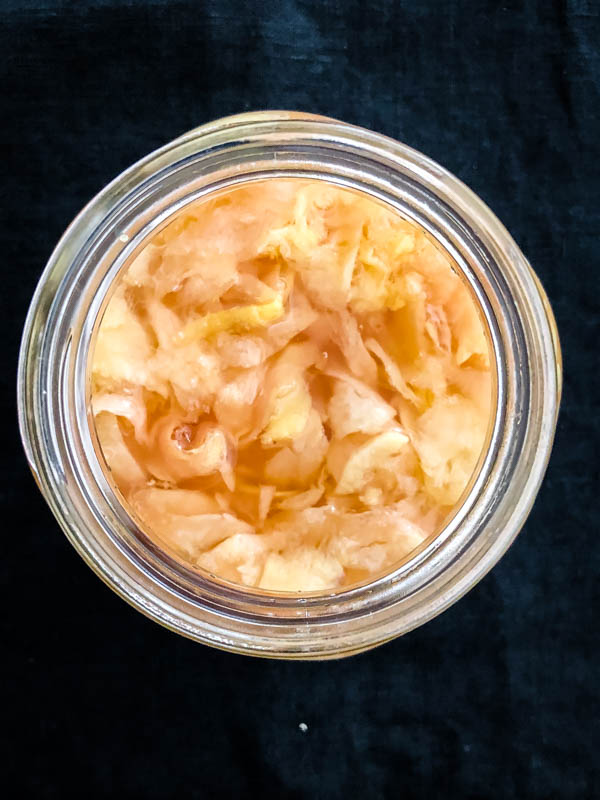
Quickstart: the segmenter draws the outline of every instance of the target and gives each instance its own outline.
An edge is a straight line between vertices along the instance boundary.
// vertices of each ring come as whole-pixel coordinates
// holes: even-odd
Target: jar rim
[[[90,566],[118,593],[144,613],[185,636],[225,649],[257,655],[297,658],[325,658],[353,653],[378,644],[429,620],[465,593],[494,565],[515,538],[530,509],[542,479],[551,448],[560,395],[560,354],[555,323],[542,288],[522,253],[493,213],[460,181],[430,159],[400,143],[376,133],[327,118],[293,112],[251,112],[211,122],[174,140],[123,172],[82,210],[60,240],[41,278],[25,324],[18,371],[19,424],[27,456],[39,486],[68,537]],[[81,388],[95,322],[114,278],[143,240],[194,195],[241,181],[303,173],[369,192],[399,208],[410,201],[410,210],[451,253],[474,286],[496,332],[496,354],[501,353],[499,388],[501,422],[487,456],[488,464],[472,486],[473,502],[461,508],[446,530],[448,543],[432,540],[419,564],[412,562],[352,592],[296,596],[282,603],[282,595],[247,593],[252,600],[242,601],[239,593],[208,579],[195,587],[181,585],[171,567],[158,572],[127,538],[128,524],[93,462],[82,422],[89,420]],[[106,503],[98,512],[99,497],[90,488],[90,477]],[[87,473],[79,462],[88,458]],[[115,539],[115,527],[124,533]]]

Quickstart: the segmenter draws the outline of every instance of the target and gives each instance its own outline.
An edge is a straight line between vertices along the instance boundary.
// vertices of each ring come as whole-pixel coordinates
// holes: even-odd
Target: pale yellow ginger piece
[[[365,577],[403,559],[428,538],[434,528],[413,503],[409,505],[404,501],[387,507],[358,513],[346,513],[333,510],[331,505],[297,511],[293,514],[279,514],[273,519],[264,537],[273,553],[271,565],[276,577],[271,588],[276,589],[283,588],[284,582],[298,580],[299,565],[305,565],[308,552],[317,553],[321,564],[327,569],[320,574],[321,588],[335,589],[340,584],[339,572],[349,570]],[[420,526],[411,521],[412,516],[423,518],[424,525]],[[266,562],[263,580],[270,577]]]
[[[131,497],[131,504],[138,517],[168,545],[191,560],[195,560],[206,550],[236,534],[252,532],[252,527],[230,514],[222,513],[215,499],[204,493],[178,489],[161,489],[152,487],[135,492]]]
[[[266,479],[278,486],[301,486],[312,481],[321,468],[328,449],[329,443],[317,410],[311,409],[305,428],[302,432],[290,445],[279,450],[265,465],[264,472]]]
[[[334,251],[325,251],[318,257],[314,255],[304,267],[299,266],[299,270],[303,278],[303,283],[311,300],[317,307],[335,309],[344,307],[350,298],[351,279],[354,267],[354,252],[350,251],[340,260],[338,253]]]
[[[397,256],[402,256],[414,251],[416,244],[416,235],[414,231],[410,232],[399,233],[393,245],[394,253]]]
[[[411,366],[403,366],[403,371],[410,385],[423,401],[414,403],[421,408],[430,405],[437,396],[448,394],[449,375],[451,368],[448,358],[440,358],[430,354],[420,356]]]
[[[421,541],[429,536],[434,527],[423,513],[420,501],[415,498],[390,504],[386,507],[357,512],[335,508],[341,499],[333,497],[327,504],[299,511],[275,513],[266,523],[265,530],[273,550],[280,552],[291,552],[297,548],[310,545],[327,549],[330,543],[340,536],[353,538],[368,543],[372,541],[381,541],[386,537],[378,535],[387,529],[393,529],[399,521],[404,520],[412,524],[412,530],[418,530]]]
[[[248,531],[234,533],[219,544],[196,558],[196,564],[211,573],[227,580],[251,586],[256,586],[263,571],[264,563],[269,551],[269,542],[267,538]]]
[[[233,515],[225,513],[217,514],[210,513],[196,516],[171,515],[168,519],[164,519],[157,531],[166,544],[185,555],[189,560],[199,562],[203,554],[221,542],[228,541],[237,535],[250,533],[253,528]]]
[[[434,500],[443,505],[450,506],[458,501],[472,474],[482,449],[486,434],[488,418],[469,399],[454,395],[436,399],[432,406],[417,419],[413,432],[412,443],[419,457],[425,476],[425,488]]]
[[[306,427],[312,407],[312,399],[304,375],[305,370],[319,358],[318,348],[310,341],[289,345],[271,370],[265,389],[266,408],[265,413],[265,426],[259,439],[265,447],[269,447],[298,438]]]
[[[443,308],[430,304],[426,304],[426,314],[427,320],[425,324],[426,331],[437,349],[446,352],[450,352],[452,343],[451,331]]]
[[[344,570],[338,560],[313,548],[306,547],[298,549],[289,554],[281,555],[273,552],[267,557],[259,584],[260,588],[273,591],[316,591],[335,588],[341,584],[344,574]]]
[[[322,202],[322,192],[309,185],[298,192],[292,222],[282,228],[271,231],[262,245],[261,252],[281,256],[294,266],[301,275],[305,287],[312,301],[319,307],[332,308],[343,308],[349,299],[353,272],[361,234],[361,226],[364,216],[358,204],[350,202],[351,195],[340,193],[331,196],[330,201]]]
[[[366,347],[381,361],[387,378],[391,386],[406,399],[418,405],[419,401],[413,390],[409,387],[397,363],[387,354],[382,346],[376,339],[370,338],[365,343]]]
[[[251,369],[247,369],[236,375],[233,379],[222,386],[214,402],[214,411],[218,422],[223,426],[227,426],[232,433],[238,436],[245,435],[255,427],[257,414],[256,401],[263,385],[265,370],[261,366]]]
[[[277,359],[273,361],[274,367],[271,372],[274,383],[286,381],[288,374],[302,373],[320,361],[322,355],[317,344],[309,339],[303,339],[289,343],[285,349],[280,353]]]
[[[423,277],[417,273],[407,272],[402,277],[404,303],[390,314],[386,328],[386,338],[394,343],[395,347],[392,349],[385,344],[386,351],[396,358],[401,366],[415,362],[418,358],[429,351],[430,341],[425,330],[426,318],[427,289]]]
[[[181,321],[178,315],[159,300],[151,298],[146,303],[146,317],[161,350],[161,355],[172,348],[173,339],[181,329]]]
[[[257,366],[263,362],[269,354],[268,344],[263,339],[253,335],[242,336],[225,332],[216,335],[213,345],[218,354],[222,367],[234,367],[248,369]]]
[[[300,511],[313,506],[322,498],[325,490],[323,486],[315,486],[304,492],[294,493],[289,497],[279,502],[279,508],[283,510]]]
[[[458,392],[475,404],[483,418],[489,418],[492,393],[492,376],[489,369],[476,369],[463,366],[455,368],[449,372],[448,379]]]
[[[153,278],[157,296],[163,298],[171,296],[180,310],[194,312],[208,304],[214,303],[235,285],[238,276],[236,261],[231,256],[213,253],[198,261],[193,253],[189,255],[189,265],[186,271],[182,272],[181,257],[177,255],[164,257],[162,268],[154,273]]]
[[[164,381],[156,380],[150,365],[155,350],[146,331],[129,307],[122,291],[118,288],[107,307],[99,330],[93,355],[92,370],[95,379],[115,384],[121,382],[161,390],[164,386]]]
[[[469,302],[467,291],[455,269],[452,259],[433,243],[423,232],[417,235],[416,249],[405,258],[404,263],[407,270],[422,276],[425,282],[429,302],[438,307],[446,307],[457,291],[464,302]]]
[[[268,514],[275,495],[276,489],[274,485],[261,485],[259,488],[258,511],[258,519],[260,523],[263,523]]]
[[[290,553],[301,547],[318,547],[323,544],[331,537],[337,535],[343,514],[332,509],[332,503],[315,507],[311,507],[301,510],[285,510],[277,511],[268,518],[264,527],[264,535],[268,537],[271,551],[281,553]]]
[[[378,393],[372,390],[367,386],[349,382],[345,380],[336,380],[334,388],[328,406],[328,417],[334,437],[341,439],[350,434],[355,433],[375,434],[382,431],[392,421],[396,414],[394,408],[384,401]]]
[[[174,242],[181,247],[185,242],[185,233],[190,227],[195,225],[198,221],[198,216],[190,208],[177,216],[169,223],[153,238],[153,242],[156,246],[163,247]]]
[[[406,256],[414,252],[417,246],[417,235],[414,230],[409,230],[409,224],[396,217],[386,210],[377,209],[376,213],[370,215],[370,220],[365,229],[356,260],[356,265],[352,280],[351,301],[352,310],[361,313],[379,311],[385,309],[396,310],[404,306],[407,294],[410,289],[402,272],[406,264]]]
[[[330,315],[329,320],[332,338],[339,347],[353,373],[359,378],[369,383],[375,383],[377,378],[377,365],[364,344],[359,326],[355,318],[346,310]]]
[[[379,505],[386,504],[391,500],[398,497],[403,497],[407,499],[417,496],[423,490],[423,481],[419,459],[412,445],[407,445],[398,455],[390,457],[385,464],[381,473],[378,477],[383,496],[379,502],[375,502],[375,497],[366,502],[364,498],[370,487],[365,490],[360,496],[362,501],[367,505]]]
[[[354,272],[351,289],[350,304],[352,311],[359,313],[367,313],[386,309],[395,310],[403,307],[406,302],[406,282],[404,276],[388,269],[384,271],[373,265],[361,262]]]
[[[159,298],[173,293],[177,295],[178,306],[192,308],[214,301],[236,282],[238,275],[238,261],[243,252],[243,241],[239,242],[239,248],[231,249],[238,238],[232,235],[236,229],[241,232],[242,227],[231,219],[231,213],[212,200],[184,213],[160,233],[155,240],[161,251],[160,264],[152,269],[150,284]]]
[[[280,296],[283,302],[289,294],[288,283],[281,278],[276,281],[279,285],[280,291],[279,293],[269,285],[251,273],[237,274],[235,282],[222,298],[228,302],[248,304],[266,304],[271,302]]]
[[[146,409],[140,388],[136,388],[132,390],[128,388],[119,393],[99,392],[93,397],[92,405],[94,414],[96,417],[103,412],[108,412],[113,415],[127,419],[134,428],[136,438],[142,443],[146,437],[146,426],[147,418]]]
[[[223,429],[210,423],[194,426],[183,423],[175,428],[168,417],[165,422],[158,424],[156,434],[156,443],[170,479],[181,480],[220,473],[228,487],[233,490],[235,483],[233,472],[233,465],[235,458],[235,451],[229,436]]]
[[[281,298],[278,297],[272,301],[261,305],[254,305],[242,306],[209,313],[189,323],[176,336],[177,343],[184,344],[197,339],[206,339],[224,331],[232,333],[245,333],[267,325],[281,317],[284,312],[284,306]]]
[[[269,421],[260,437],[263,444],[267,446],[271,446],[287,440],[292,440],[298,437],[306,427],[312,406],[312,400],[305,382],[301,376],[278,387],[270,401]]]
[[[96,432],[100,446],[106,462],[118,487],[122,490],[127,490],[130,486],[145,482],[147,473],[134,457],[125,442],[116,417],[111,413],[102,411],[95,416]]]
[[[136,490],[131,499],[131,503],[142,518],[157,518],[165,515],[192,516],[210,513],[218,513],[221,509],[216,499],[210,495],[204,492],[173,488],[167,489],[153,486]]]
[[[144,287],[151,279],[152,271],[160,264],[161,258],[161,249],[150,243],[143,248],[126,270],[123,275],[123,282],[129,286]]]
[[[303,293],[297,292],[291,298],[287,312],[281,319],[270,324],[266,331],[266,338],[268,342],[275,351],[282,349],[295,337],[302,333],[318,319],[319,315],[312,307]]]
[[[384,491],[379,487],[371,486],[367,486],[363,492],[359,496],[359,498],[363,504],[369,507],[380,506],[384,504]]]
[[[391,563],[398,562],[422,544],[427,537],[427,532],[407,519],[404,514],[393,508],[384,508],[351,515],[344,515],[339,524],[339,534],[330,539],[326,550],[345,568],[360,570],[375,574]]]
[[[218,356],[212,348],[204,341],[192,341],[185,345],[168,348],[158,348],[151,363],[152,373],[160,376],[163,381],[167,381],[181,407],[190,412],[206,411],[214,401],[222,385],[223,381]]]
[[[362,490],[377,469],[385,468],[386,460],[402,451],[409,441],[408,437],[400,428],[394,428],[367,439],[350,437],[340,443],[339,448],[331,447],[328,458],[328,467],[337,482],[336,494],[349,494]]]
[[[204,493],[176,489],[172,490],[152,488],[133,493],[131,500],[132,507],[138,516],[151,530],[156,531],[164,543],[191,560],[195,559],[203,552],[237,533],[252,531],[251,527],[230,514],[222,512],[215,500]]]
[[[325,232],[322,225],[311,227],[307,212],[307,201],[306,194],[300,190],[293,214],[294,218],[292,222],[278,229],[271,230],[259,248],[259,253],[277,256],[281,256],[287,260],[292,260],[302,254],[311,252],[318,244],[320,239],[324,236]]]
[[[410,522],[422,531],[425,538],[429,538],[439,526],[440,521],[445,517],[446,510],[432,505],[430,500],[422,489],[422,485],[420,481],[418,494],[412,497],[404,499],[394,503],[391,507],[398,515]]]
[[[477,310],[473,304],[463,302],[460,292],[453,302],[449,304],[448,317],[456,333],[455,337],[456,345],[456,361],[461,366],[474,357],[477,362],[473,365],[489,370],[489,350],[483,326]]]

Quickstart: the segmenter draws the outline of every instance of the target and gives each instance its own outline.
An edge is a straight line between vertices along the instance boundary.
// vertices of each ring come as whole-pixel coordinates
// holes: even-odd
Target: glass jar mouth
[[[152,618],[191,638],[238,652],[285,657],[325,657],[351,653],[377,644],[428,620],[460,596],[489,570],[516,536],[535,497],[549,454],[558,405],[559,385],[557,339],[547,302],[523,255],[492,213],[458,180],[420,154],[385,137],[331,120],[281,112],[260,112],[220,120],[184,135],[123,173],[80,213],[56,248],[39,285],[25,327],[19,369],[19,408],[21,432],[28,458],[40,486],[69,539],[97,573],[122,596]],[[97,324],[115,280],[149,236],[186,205],[207,194],[245,181],[291,176],[325,180],[370,194],[419,224],[451,255],[476,297],[489,328],[497,376],[496,409],[487,449],[468,493],[444,531],[393,572],[344,592],[290,594],[270,593],[187,574],[143,538],[105,478],[90,431],[88,386],[89,354]]]
[[[492,333],[494,319],[489,307],[483,309],[478,298],[474,295],[471,299],[484,316],[483,320],[492,364],[492,398],[487,434],[480,456],[464,490],[450,512],[432,534],[392,566],[380,569],[369,577],[332,589],[285,591],[270,590],[225,579],[187,561],[165,542],[160,543],[160,531],[152,531],[136,513],[111,477],[109,465],[105,462],[90,411],[88,417],[92,443],[101,472],[95,476],[100,486],[108,482],[110,498],[116,494],[142,547],[154,553],[158,559],[166,560],[167,567],[186,586],[193,587],[200,576],[215,581],[224,588],[247,598],[252,597],[254,602],[267,609],[275,599],[290,608],[300,600],[306,609],[333,599],[343,600],[358,596],[366,589],[375,589],[389,581],[397,582],[421,560],[426,559],[431,551],[439,546],[457,516],[467,514],[470,500],[476,496],[475,488],[484,467],[488,468],[493,461],[493,442],[501,438],[504,415],[497,387],[503,384],[502,371],[503,358],[502,343],[496,330]],[[159,224],[151,221],[144,239],[127,255],[104,298],[95,321],[90,341],[87,345],[88,356],[86,405],[90,410],[92,403],[91,377],[95,339],[103,312],[112,295],[111,289],[117,289],[123,275],[155,236],[189,213],[188,208],[198,209],[198,198],[213,201],[230,193],[232,186],[226,185],[208,194],[195,192],[186,197],[184,205],[178,204],[171,215],[162,215]],[[262,184],[271,180],[281,180],[279,172],[275,177],[267,173],[261,173],[249,179],[236,177],[232,182],[234,190],[243,189],[254,183]],[[306,181],[291,171],[283,176],[285,181],[297,180],[304,185]],[[326,181],[311,174],[311,182],[323,181],[329,188],[337,185],[330,176]],[[130,236],[122,233],[120,240],[127,244]],[[451,263],[454,270],[459,273],[459,265]],[[90,449],[90,441],[86,438],[86,449]]]

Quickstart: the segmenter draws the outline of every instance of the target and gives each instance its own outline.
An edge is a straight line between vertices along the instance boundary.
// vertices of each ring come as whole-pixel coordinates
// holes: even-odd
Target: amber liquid
[[[143,248],[119,284],[101,322],[93,360],[92,401],[98,439],[106,465],[133,516],[160,545],[188,563],[231,581],[281,591],[329,590],[363,580],[392,567],[439,530],[466,488],[483,448],[490,414],[491,384],[488,338],[474,301],[449,260],[420,229],[369,198],[319,182],[274,179],[238,188],[188,208]]]

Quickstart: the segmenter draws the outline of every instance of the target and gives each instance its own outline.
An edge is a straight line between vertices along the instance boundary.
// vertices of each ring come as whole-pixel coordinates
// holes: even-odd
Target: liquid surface
[[[241,187],[190,207],[152,239],[129,267],[110,301],[100,325],[92,362],[92,405],[99,444],[115,483],[144,529],[159,545],[185,561],[233,582],[280,591],[327,590],[362,581],[391,568],[440,528],[465,490],[484,446],[490,413],[491,383],[488,342],[473,299],[447,259],[417,227],[365,196],[315,181],[273,179]]]

